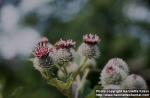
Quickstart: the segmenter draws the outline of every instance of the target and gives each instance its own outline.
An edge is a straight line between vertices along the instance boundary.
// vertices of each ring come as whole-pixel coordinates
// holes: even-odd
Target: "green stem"
[[[68,73],[67,70],[65,66],[63,66],[65,76],[66,75],[67,77]]]
[[[59,69],[66,75],[66,73],[63,67],[63,69],[58,65],[54,65]]]
[[[80,64],[80,66],[76,72],[74,73],[73,78],[74,79],[76,79],[76,76],[80,73],[86,62],[88,58],[86,56],[83,61],[84,62]]]
[[[40,71],[41,75],[46,79],[49,80],[47,79],[53,78],[49,75],[48,71],[50,70],[46,69],[42,70],[44,71]]]
[[[79,92],[82,87],[83,87],[87,76],[90,71],[90,69],[88,68],[86,68],[83,76],[80,83],[80,86],[77,91]]]

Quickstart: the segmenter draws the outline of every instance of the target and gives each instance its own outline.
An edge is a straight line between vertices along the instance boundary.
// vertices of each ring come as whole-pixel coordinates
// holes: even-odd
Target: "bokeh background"
[[[118,57],[122,58],[129,64],[130,72],[138,74],[142,76],[146,81],[150,89],[150,0],[0,0],[0,98],[65,98],[56,89],[51,86],[47,85],[46,81],[41,77],[40,73],[33,68],[32,63],[27,60],[32,57],[31,52],[33,48],[35,43],[41,36],[45,36],[49,38],[49,41],[53,44],[61,38],[66,39],[72,39],[77,41],[77,46],[81,45],[82,39],[82,35],[89,33],[95,33],[99,35],[102,40],[99,46],[100,47],[101,55],[97,61],[97,65],[100,71],[108,60],[113,57]],[[88,77],[89,80],[91,80],[91,89],[96,85],[99,80],[99,72],[91,72]]]

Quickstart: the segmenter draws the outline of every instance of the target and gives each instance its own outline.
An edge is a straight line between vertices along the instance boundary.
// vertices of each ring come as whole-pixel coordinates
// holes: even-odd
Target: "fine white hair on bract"
[[[121,84],[123,80],[125,80],[128,75],[128,74],[118,67],[114,65],[109,65],[111,66],[105,66],[101,72],[100,74],[100,78],[102,86],[105,87],[107,85],[111,84],[120,85]]]
[[[97,45],[91,46],[88,45],[84,43],[82,43],[79,47],[77,53],[78,51],[78,53],[81,57],[85,56],[91,59],[94,58],[98,58],[100,54],[100,52]]]
[[[129,74],[129,70],[128,65],[123,59],[119,58],[112,58],[112,60],[111,58],[105,66],[117,66],[118,67],[128,74]]]
[[[129,75],[124,81],[123,80],[122,87],[124,87],[126,89],[147,89],[147,86],[145,81],[141,76],[134,74]]]

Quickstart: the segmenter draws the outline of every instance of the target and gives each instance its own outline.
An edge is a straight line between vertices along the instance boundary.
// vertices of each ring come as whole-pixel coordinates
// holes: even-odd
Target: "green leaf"
[[[55,78],[48,80],[48,84],[49,84],[57,88],[57,89],[63,91],[61,90],[66,90],[70,88],[73,82],[72,73],[69,78],[68,78],[66,82],[59,80],[56,78]]]

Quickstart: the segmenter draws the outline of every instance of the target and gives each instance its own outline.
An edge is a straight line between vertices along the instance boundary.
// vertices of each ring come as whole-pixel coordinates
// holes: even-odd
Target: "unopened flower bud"
[[[116,66],[121,69],[128,74],[129,72],[128,66],[126,62],[120,58],[114,58],[110,59],[106,65],[107,66],[111,66],[109,65]]]
[[[147,86],[145,81],[141,76],[134,74],[129,75],[123,82],[122,85],[125,89],[147,89]]]
[[[108,85],[112,84],[117,85],[121,84],[122,81],[125,80],[126,76],[127,78],[127,74],[122,70],[116,66],[112,65],[108,65],[110,66],[105,66],[101,73],[101,78],[100,76],[102,86],[105,87],[107,85]]]

